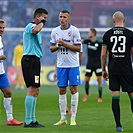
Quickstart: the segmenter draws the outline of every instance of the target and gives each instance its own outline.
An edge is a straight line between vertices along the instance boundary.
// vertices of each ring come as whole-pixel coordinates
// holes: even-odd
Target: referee
[[[34,14],[34,18],[33,22],[30,22],[25,28],[23,35],[23,42],[24,52],[21,63],[22,63],[22,69],[25,82],[26,86],[28,89],[27,95],[25,99],[25,107],[26,115],[24,127],[27,128],[29,127],[34,128],[40,128],[45,126],[40,124],[37,121],[35,116],[36,104],[37,97],[39,93],[40,81],[40,59],[42,56],[42,39],[40,33],[40,32],[45,24],[48,14],[48,13],[45,9],[41,8],[39,8],[35,10]]]

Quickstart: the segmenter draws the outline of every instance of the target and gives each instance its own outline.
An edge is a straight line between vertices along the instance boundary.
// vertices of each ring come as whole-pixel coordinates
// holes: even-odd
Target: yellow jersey
[[[15,66],[21,66],[21,61],[23,54],[23,45],[19,44],[14,48],[14,55],[13,59],[15,62]]]

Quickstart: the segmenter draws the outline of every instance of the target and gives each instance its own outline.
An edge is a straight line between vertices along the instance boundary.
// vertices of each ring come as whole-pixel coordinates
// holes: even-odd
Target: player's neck
[[[36,24],[38,24],[38,21],[35,19],[32,21]]]
[[[124,24],[122,23],[119,23],[115,24],[115,27],[124,27]]]
[[[96,41],[96,37],[94,37],[90,39],[92,40],[90,41],[95,42]]]
[[[67,30],[70,26],[69,22],[67,25],[61,25],[61,29],[63,30]]]

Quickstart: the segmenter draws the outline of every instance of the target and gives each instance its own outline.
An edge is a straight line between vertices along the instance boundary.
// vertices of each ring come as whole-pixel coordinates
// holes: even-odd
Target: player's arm
[[[81,49],[79,53],[79,61],[80,67],[82,63],[82,59],[83,47],[81,43]]]
[[[132,37],[132,46],[131,50],[132,56],[132,62],[133,60],[133,34]]]
[[[57,51],[59,49],[59,45],[56,40],[55,35],[56,34],[54,30],[52,30],[51,34],[50,47],[50,51],[53,52]]]
[[[85,39],[84,41],[83,39],[81,40],[82,44],[88,44],[89,39]]]
[[[82,38],[81,40],[82,44],[84,44],[84,40]]]
[[[54,81],[57,81],[56,69],[57,67],[57,60],[56,58],[56,63],[54,71],[54,76],[53,74]]]
[[[39,17],[38,18],[39,24],[35,25],[32,29],[32,33],[35,34],[36,34],[41,31],[43,27],[45,24],[46,20],[45,19],[47,18],[43,19],[45,18],[41,16]]]
[[[61,46],[63,46],[69,49],[74,52],[80,52],[81,48],[81,45],[80,44],[72,45],[65,43]]]
[[[59,45],[57,44],[50,44],[50,51],[53,52],[57,51],[59,49]]]
[[[106,70],[106,66],[107,52],[107,46],[102,46],[102,55],[101,60],[102,70],[103,78],[106,80],[108,80],[108,75]]]
[[[82,52],[80,52],[79,55],[79,61],[81,67],[82,61]]]

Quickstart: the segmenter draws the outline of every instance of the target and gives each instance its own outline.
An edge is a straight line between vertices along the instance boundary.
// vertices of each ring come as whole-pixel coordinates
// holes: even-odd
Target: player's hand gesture
[[[102,73],[104,80],[108,81],[109,77],[107,72],[105,71],[102,72]]]
[[[62,46],[64,46],[64,40],[59,38],[59,40],[57,40],[57,43]]]

